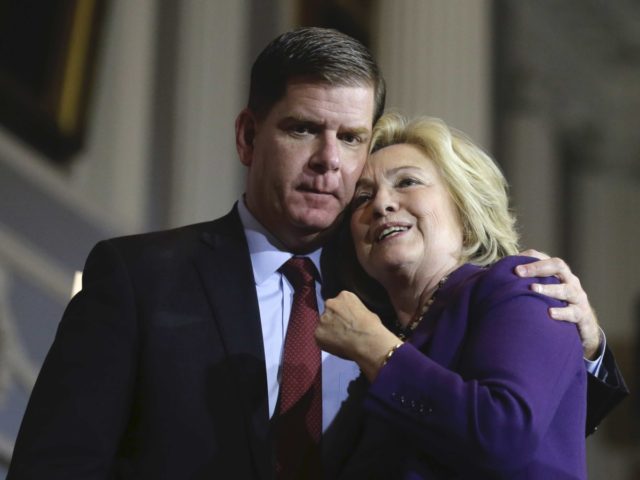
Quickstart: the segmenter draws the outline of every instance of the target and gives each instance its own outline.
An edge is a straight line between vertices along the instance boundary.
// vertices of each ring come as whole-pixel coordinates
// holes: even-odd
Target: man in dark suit
[[[172,230],[103,241],[94,248],[86,262],[82,291],[70,302],[34,389],[19,434],[8,479],[246,479],[274,477],[272,423],[277,423],[281,360],[293,294],[292,286],[279,269],[292,256],[307,256],[315,266],[317,299],[322,310],[322,294],[334,295],[338,287],[331,273],[338,260],[328,246],[366,158],[372,126],[384,109],[384,83],[369,52],[359,42],[333,31],[309,28],[283,34],[266,47],[253,65],[248,106],[236,120],[236,140],[240,161],[248,168],[245,194],[228,215],[213,221]],[[322,352],[322,406],[323,450],[332,445],[330,426],[359,370],[354,364]],[[596,322],[593,318],[575,318],[581,322]],[[548,260],[540,268],[551,268]]]

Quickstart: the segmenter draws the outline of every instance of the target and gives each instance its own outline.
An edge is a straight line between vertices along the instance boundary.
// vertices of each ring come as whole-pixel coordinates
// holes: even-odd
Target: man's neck
[[[304,255],[322,248],[331,237],[337,229],[341,217],[338,217],[331,226],[323,230],[308,229],[292,227],[286,231],[282,231],[277,233],[264,224],[250,207],[246,201],[244,194],[240,201],[242,202],[245,209],[262,228],[275,242],[277,247],[282,250],[298,255]]]

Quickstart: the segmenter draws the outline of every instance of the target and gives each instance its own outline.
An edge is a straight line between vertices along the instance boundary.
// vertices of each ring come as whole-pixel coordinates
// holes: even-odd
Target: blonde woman
[[[586,375],[580,342],[574,325],[550,319],[548,309],[561,303],[532,292],[530,284],[556,282],[555,278],[521,279],[513,269],[534,259],[519,256],[514,219],[508,208],[505,179],[492,160],[474,144],[436,119],[422,118],[409,122],[396,115],[385,115],[374,131],[372,153],[355,190],[350,225],[356,256],[365,273],[383,287],[395,314],[393,326],[386,326],[353,293],[345,292],[328,301],[316,335],[322,349],[356,361],[370,384],[363,404],[368,418],[361,442],[344,474],[345,478],[402,478],[581,479],[586,477],[585,454]],[[371,448],[378,444],[383,454]]]

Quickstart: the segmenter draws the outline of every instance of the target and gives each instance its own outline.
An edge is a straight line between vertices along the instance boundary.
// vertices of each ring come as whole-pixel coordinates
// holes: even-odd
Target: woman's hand
[[[338,296],[325,302],[325,311],[321,316],[315,335],[317,343],[321,349],[338,356],[357,362],[363,372],[370,381],[375,378],[388,352],[401,341],[383,326],[379,317],[366,308],[356,295],[347,291],[342,291]]]
[[[573,274],[566,262],[559,258],[551,258],[545,254],[531,249],[520,253],[522,255],[531,256],[541,260],[516,267],[516,273],[522,277],[540,277],[555,276],[560,280],[561,284],[532,284],[532,289],[537,292],[553,298],[566,301],[568,305],[563,308],[551,308],[549,312],[551,317],[557,320],[567,321],[576,324],[581,338],[585,358],[592,360],[598,352],[601,340],[600,330],[595,313],[590,305],[586,292],[582,288],[579,278]]]

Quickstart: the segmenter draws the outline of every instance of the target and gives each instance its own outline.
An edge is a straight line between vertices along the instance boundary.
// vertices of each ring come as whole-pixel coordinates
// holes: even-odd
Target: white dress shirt
[[[606,345],[606,337],[603,330],[600,327],[600,343],[598,351],[598,356],[593,360],[591,360],[584,358],[584,361],[587,372],[593,375],[603,381],[606,381],[608,373],[602,366]]]
[[[294,255],[284,249],[281,245],[253,216],[246,207],[242,198],[238,202],[238,210],[248,244],[259,306],[261,326],[264,347],[269,405],[269,417],[273,416],[278,398],[284,342],[292,304],[294,290],[284,275],[279,272],[279,268]],[[355,362],[343,359],[322,351],[322,402],[323,432],[329,426],[335,417],[341,404],[346,399],[348,384],[360,374],[359,368]],[[321,276],[320,262],[321,248],[305,256],[311,259]],[[316,293],[319,312],[323,312],[324,304],[321,294],[321,283],[316,280]]]

